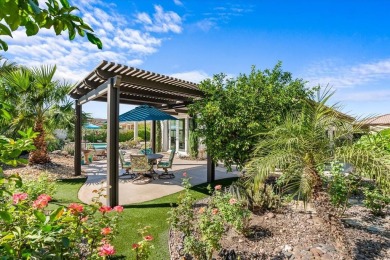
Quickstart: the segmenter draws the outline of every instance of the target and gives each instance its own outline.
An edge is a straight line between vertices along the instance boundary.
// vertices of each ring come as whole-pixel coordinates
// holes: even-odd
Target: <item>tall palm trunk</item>
[[[43,127],[43,123],[42,119],[38,119],[35,123],[34,127],[34,131],[39,133],[37,137],[34,140],[34,145],[36,148],[36,150],[31,151],[29,155],[29,163],[30,165],[39,164],[44,164],[50,162],[50,158],[47,153],[47,145],[45,139],[45,131]]]

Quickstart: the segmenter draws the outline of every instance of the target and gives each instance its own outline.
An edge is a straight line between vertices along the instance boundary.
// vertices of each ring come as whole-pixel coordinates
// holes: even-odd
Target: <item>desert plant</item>
[[[73,143],[67,143],[69,144],[65,144],[63,148],[63,151],[66,151],[68,154],[73,155],[75,154],[75,144]]]
[[[369,189],[365,189],[364,192],[365,197],[364,201],[364,205],[371,210],[371,212],[375,215],[379,216],[383,216],[384,214],[384,210],[389,204],[390,206],[390,198],[389,196],[385,196],[378,188],[375,188],[371,190]]]

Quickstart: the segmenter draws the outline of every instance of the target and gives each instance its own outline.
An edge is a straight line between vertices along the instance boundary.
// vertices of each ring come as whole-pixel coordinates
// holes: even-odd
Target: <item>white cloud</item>
[[[323,61],[313,65],[307,69],[303,78],[309,81],[309,84],[313,86],[318,84],[323,85],[329,85],[335,88],[351,88],[385,79],[390,79],[390,58],[378,61],[358,64],[350,66],[346,65],[338,65],[338,61],[330,60]]]
[[[207,32],[208,31],[213,28],[215,28],[217,24],[216,23],[216,22],[209,18],[205,18],[207,19],[204,19],[200,21],[198,21],[195,25],[203,31]]]
[[[138,13],[136,16],[138,22],[144,25],[144,27],[147,31],[154,32],[165,33],[169,32],[180,33],[183,31],[181,26],[182,22],[181,18],[176,12],[170,11],[165,12],[160,5],[154,5],[155,11],[153,15],[153,19],[146,13]]]
[[[207,78],[211,78],[211,76],[206,73],[207,72],[196,70],[191,71],[183,72],[171,74],[170,76],[181,79],[189,81],[196,83],[198,83]]]
[[[124,16],[114,9],[115,6],[101,1],[84,0],[74,3],[80,10],[78,14],[82,16],[85,22],[89,24],[103,43],[103,50],[99,50],[96,46],[88,42],[87,38],[77,37],[73,41],[69,41],[67,32],[63,32],[61,36],[55,36],[54,30],[41,29],[39,33],[32,37],[27,37],[24,29],[13,32],[13,37],[6,40],[9,45],[9,49],[4,55],[11,60],[23,65],[30,66],[38,66],[42,64],[57,64],[58,70],[57,77],[73,81],[82,79],[87,73],[104,59],[110,61],[132,66],[138,66],[142,64],[146,56],[150,55],[158,51],[164,38],[154,33],[181,32],[181,20],[180,16],[173,12],[167,11],[166,13],[161,6],[155,6],[155,12],[152,20],[147,13],[138,14],[138,20],[143,20],[143,26],[148,25],[148,29],[139,29],[139,24],[134,24],[133,18]]]
[[[179,6],[183,6],[183,3],[179,0],[174,0],[174,3]]]
[[[360,101],[358,102],[365,101],[389,101],[390,99],[390,90],[377,90],[373,91],[362,91],[351,93],[346,93],[340,94],[336,93],[338,99],[344,101]]]

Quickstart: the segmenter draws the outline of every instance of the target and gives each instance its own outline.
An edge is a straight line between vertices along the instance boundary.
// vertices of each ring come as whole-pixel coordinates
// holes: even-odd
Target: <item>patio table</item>
[[[147,157],[150,164],[152,165],[151,172],[152,175],[157,174],[154,169],[154,164],[157,159],[159,159],[163,158],[163,155],[161,154],[148,154]]]

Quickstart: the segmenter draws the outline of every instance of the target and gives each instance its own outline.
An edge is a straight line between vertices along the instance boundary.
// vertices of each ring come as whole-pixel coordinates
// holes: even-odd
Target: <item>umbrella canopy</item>
[[[143,121],[152,120],[177,120],[176,118],[151,106],[147,105],[141,105],[119,116],[119,122]]]
[[[85,123],[84,128],[89,129],[100,129],[100,126],[95,125],[90,123],[87,124],[86,125]]]
[[[141,105],[119,116],[119,122],[144,121],[145,129],[146,130],[146,121],[149,120],[177,120],[176,118],[151,106],[147,105]],[[144,140],[145,142],[145,154],[146,152],[146,131],[145,132]]]

